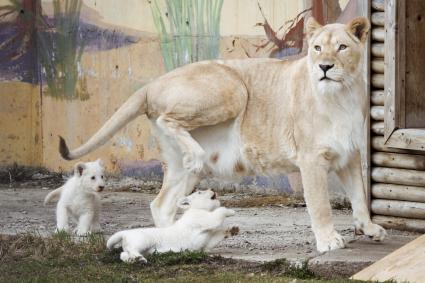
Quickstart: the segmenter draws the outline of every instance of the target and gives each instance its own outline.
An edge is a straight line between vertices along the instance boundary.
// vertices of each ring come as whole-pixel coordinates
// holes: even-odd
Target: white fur
[[[77,163],[74,168],[74,175],[61,187],[49,193],[45,199],[45,204],[49,202],[53,197],[60,195],[56,210],[57,222],[57,231],[64,231],[69,232],[69,217],[75,219],[78,223],[76,230],[77,235],[82,236],[90,232],[96,232],[100,231],[99,217],[101,205],[100,197],[98,192],[102,191],[105,185],[104,178],[104,170],[101,161],[97,160],[98,161],[83,163]]]
[[[222,239],[231,234],[231,232],[222,227],[225,218],[236,214],[233,210],[221,207],[219,201],[215,198],[216,194],[212,190],[198,191],[186,197],[179,200],[179,207],[186,210],[180,219],[170,226],[163,228],[145,228],[120,231],[111,236],[107,243],[108,249],[122,247],[123,251],[119,257],[125,262],[140,261],[146,262],[145,256],[156,251],[160,253],[169,251],[178,252],[186,250],[205,250],[210,249],[217,245]]]

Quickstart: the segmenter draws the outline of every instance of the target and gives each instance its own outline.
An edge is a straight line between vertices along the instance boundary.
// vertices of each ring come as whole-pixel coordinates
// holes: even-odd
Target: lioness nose
[[[324,72],[325,73],[330,69],[334,67],[334,64],[330,65],[325,65],[319,64],[319,66]]]

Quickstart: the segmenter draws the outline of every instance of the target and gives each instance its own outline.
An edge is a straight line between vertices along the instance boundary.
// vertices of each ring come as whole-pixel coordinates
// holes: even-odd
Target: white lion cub
[[[57,231],[64,231],[69,232],[69,227],[68,218],[71,217],[78,222],[76,230],[77,235],[82,236],[90,232],[96,232],[100,231],[99,217],[101,205],[99,191],[100,193],[105,187],[103,162],[99,159],[93,162],[77,163],[74,167],[74,174],[64,185],[49,193],[44,200],[44,205],[53,199],[60,196],[57,206],[56,214],[57,218]]]
[[[120,231],[111,236],[107,242],[108,249],[122,247],[123,251],[120,255],[121,260],[125,262],[141,261],[146,262],[145,256],[154,252],[166,252],[170,251],[177,252],[184,250],[207,250],[212,248],[218,244],[221,240],[229,236],[238,234],[239,227],[233,227],[229,230],[222,227],[225,218],[231,216],[235,215],[235,211],[220,206],[220,202],[216,198],[216,193],[211,190],[196,191],[187,197],[183,198],[178,201],[178,206],[185,210],[180,219],[170,226],[159,228],[144,228]]]

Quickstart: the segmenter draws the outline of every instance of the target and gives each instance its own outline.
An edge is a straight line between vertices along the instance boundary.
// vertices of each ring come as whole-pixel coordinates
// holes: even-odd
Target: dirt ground
[[[389,239],[383,243],[376,243],[362,236],[354,236],[351,218],[350,210],[333,210],[336,229],[349,241],[349,248],[320,255],[315,249],[315,243],[313,234],[311,230],[309,217],[305,207],[301,201],[297,199],[292,200],[285,197],[255,196],[246,197],[240,194],[226,194],[219,197],[223,203],[228,205],[236,210],[236,216],[227,219],[227,226],[239,226],[241,234],[225,240],[212,252],[223,256],[251,261],[269,261],[281,258],[300,263],[308,260],[318,268],[322,268],[324,273],[334,272],[344,276],[350,275],[418,236],[412,233],[396,231],[389,231]],[[55,204],[43,205],[43,199],[50,189],[31,188],[11,185],[0,188],[0,234],[12,234],[30,232],[36,232],[42,235],[50,234],[55,229]],[[101,224],[103,231],[106,236],[123,229],[153,226],[149,208],[149,204],[156,194],[143,191],[135,192],[127,192],[107,191],[102,194],[102,219]]]

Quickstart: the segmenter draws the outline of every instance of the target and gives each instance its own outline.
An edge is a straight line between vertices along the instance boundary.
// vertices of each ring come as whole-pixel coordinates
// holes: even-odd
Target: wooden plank
[[[383,121],[384,119],[384,106],[372,106],[370,112],[372,119],[376,121]]]
[[[373,133],[377,135],[382,135],[383,137],[384,133],[384,122],[373,122],[371,125],[371,129]]]
[[[375,151],[386,152],[402,153],[413,154],[424,154],[424,152],[422,151],[413,150],[403,149],[398,148],[388,147],[385,145],[385,141],[384,137],[380,136],[373,136],[371,140],[371,146]]]
[[[384,60],[382,58],[378,58],[371,61],[371,71],[372,69],[373,73],[380,74],[384,74],[385,69]]]
[[[405,47],[405,125],[406,128],[425,128],[425,57],[422,53],[425,49],[425,0],[411,0],[405,1],[406,5],[406,27],[405,31],[406,42],[408,42]]]
[[[384,12],[385,10],[385,5],[384,0],[372,0],[371,3],[372,9],[378,11]]]
[[[406,169],[421,170],[425,170],[425,156],[423,155],[409,154],[395,153],[375,152],[372,156],[372,160],[373,164],[383,167],[397,168]]]
[[[371,52],[372,56],[382,58],[384,58],[385,52],[385,48],[383,43],[372,43],[371,46]]]
[[[390,147],[410,149],[414,150],[418,150],[422,151],[425,150],[425,129],[398,129],[392,133],[391,138],[385,144]]]
[[[421,171],[406,169],[391,168],[379,167],[373,167],[371,173],[371,177],[374,182],[394,184],[405,185],[417,186],[421,186],[421,187],[425,186],[425,172]]]
[[[395,229],[414,232],[425,233],[425,220],[417,219],[413,219],[398,217],[388,216],[374,215],[372,218],[373,223],[379,224],[380,225],[387,229]]]
[[[381,26],[383,27],[385,23],[385,13],[383,12],[373,12],[371,15],[371,20],[372,24],[377,26]]]
[[[400,185],[388,184],[376,183],[372,185],[371,193],[373,197],[379,199],[388,199],[404,201],[409,201],[425,203],[425,187],[406,186]]]
[[[371,78],[371,83],[374,88],[379,89],[384,89],[384,75],[382,74],[373,74]]]
[[[352,276],[352,279],[370,281],[377,281],[381,282],[385,281],[398,282],[423,283],[425,276],[425,235],[423,235],[407,244],[381,259],[370,266]]]
[[[376,58],[378,59],[373,59],[371,62],[371,69],[376,73],[380,74],[384,74],[385,65],[384,64],[384,60],[380,58]]]
[[[384,99],[385,101],[384,91],[382,90],[375,90],[371,92],[371,101],[373,105],[380,106],[384,106]]]
[[[363,129],[364,133],[365,141],[364,158],[361,152],[362,157],[361,158],[362,176],[364,180],[364,187],[367,206],[368,211],[370,215],[371,193],[371,137],[370,126],[371,124],[370,113],[365,113],[365,126]],[[371,105],[371,101],[370,96],[372,87],[371,86],[371,52],[370,54],[371,46],[371,38],[369,35],[367,38],[367,43],[366,47],[369,52],[366,52],[364,60],[366,62],[365,66],[366,78],[366,87],[367,103],[367,107],[366,111],[370,111]],[[371,16],[371,0],[368,0],[362,3],[366,5],[366,15],[369,19]]]
[[[385,58],[384,58],[386,69],[384,76],[385,86],[384,84],[385,98],[385,119],[384,117],[385,125],[385,141],[389,138],[398,124],[396,120],[395,111],[397,100],[397,96],[395,95],[396,79],[396,9],[396,0],[385,1],[385,49]]]
[[[372,30],[372,40],[379,42],[384,42],[385,40],[385,29],[382,27],[373,27]]]
[[[425,219],[425,203],[414,202],[408,201],[388,200],[382,199],[373,199],[371,205],[371,210],[374,214],[392,216],[408,218],[419,219]]]

